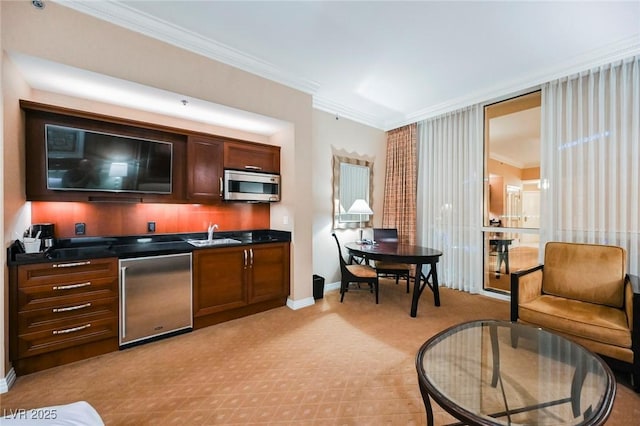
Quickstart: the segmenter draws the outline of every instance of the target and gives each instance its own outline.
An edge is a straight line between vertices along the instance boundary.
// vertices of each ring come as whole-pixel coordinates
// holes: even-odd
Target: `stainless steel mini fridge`
[[[191,253],[178,254],[124,259],[119,260],[120,279],[120,328],[119,339],[120,347],[168,334],[191,329],[193,325],[192,316]]]

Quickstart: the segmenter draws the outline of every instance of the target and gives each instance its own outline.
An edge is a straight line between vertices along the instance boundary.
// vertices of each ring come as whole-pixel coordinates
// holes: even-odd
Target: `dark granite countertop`
[[[152,234],[133,236],[101,237],[82,237],[56,240],[55,245],[50,249],[42,253],[22,253],[19,244],[16,240],[8,249],[7,264],[13,265],[62,261],[72,261],[85,259],[110,257],[127,258],[183,253],[196,250],[276,242],[291,242],[291,232],[266,229],[261,230],[216,232],[214,236],[216,244],[201,246],[195,246],[187,240],[207,240],[207,233]]]

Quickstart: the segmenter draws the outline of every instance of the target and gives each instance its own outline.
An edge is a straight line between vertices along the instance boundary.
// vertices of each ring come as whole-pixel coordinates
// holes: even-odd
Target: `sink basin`
[[[202,247],[215,246],[224,245],[241,244],[242,242],[238,240],[230,238],[220,238],[218,239],[209,240],[205,239],[187,239],[187,242],[197,247]]]

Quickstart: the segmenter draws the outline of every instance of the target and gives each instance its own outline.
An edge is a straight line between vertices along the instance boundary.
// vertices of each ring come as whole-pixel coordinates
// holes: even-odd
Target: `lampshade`
[[[373,214],[373,212],[366,201],[363,199],[357,199],[352,205],[347,212],[349,214],[365,214],[369,215]]]

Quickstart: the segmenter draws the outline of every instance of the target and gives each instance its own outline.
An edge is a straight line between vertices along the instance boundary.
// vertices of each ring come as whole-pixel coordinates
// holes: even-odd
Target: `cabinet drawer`
[[[32,286],[25,286],[18,288],[18,311],[57,307],[61,305],[68,305],[79,304],[101,298],[118,297],[118,281],[117,277],[109,277],[105,278],[89,278],[85,280],[73,281],[67,281],[64,283],[52,283],[44,285]]]
[[[57,329],[64,329],[76,326],[80,323],[88,323],[95,320],[106,318],[117,318],[118,314],[118,299],[114,297],[69,304],[61,304],[55,307],[20,312],[18,315],[18,334],[21,335],[41,331]]]
[[[82,322],[73,322],[60,328],[46,330],[25,334],[18,335],[17,343],[19,358],[22,358],[71,347],[100,340],[111,337],[117,337],[118,329],[118,322],[117,318],[107,318]]]
[[[101,259],[82,260],[71,262],[56,262],[40,264],[25,265],[18,268],[18,281],[20,287],[31,286],[39,286],[47,284],[63,285],[60,283],[75,283],[88,281],[92,279],[106,277],[117,277],[117,258],[105,258]]]

